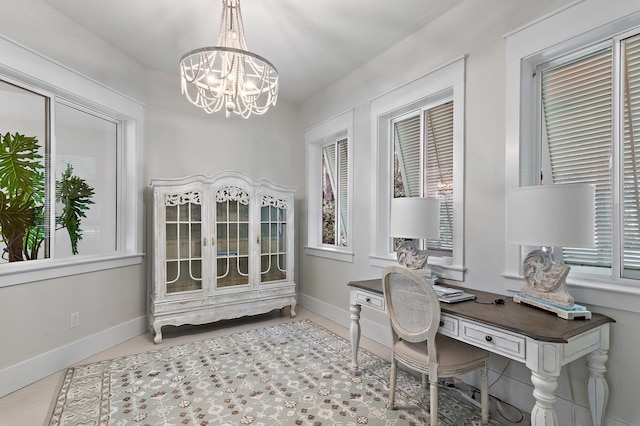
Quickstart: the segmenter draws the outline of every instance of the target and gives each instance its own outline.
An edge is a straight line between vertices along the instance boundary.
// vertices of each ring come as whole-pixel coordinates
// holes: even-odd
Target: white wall
[[[375,97],[398,87],[463,55],[467,55],[465,129],[465,265],[467,269],[464,286],[505,294],[507,287],[503,276],[505,261],[504,236],[505,150],[505,97],[506,53],[504,35],[571,3],[567,0],[495,0],[482,2],[470,0],[344,78],[303,104],[301,118],[305,129],[354,107],[354,175],[355,259],[352,264],[310,256],[303,256],[300,290],[303,303],[347,326],[349,321],[347,281],[380,277],[381,269],[370,266],[371,198],[376,170],[371,166],[375,141],[370,129],[369,101]],[[619,322],[612,326],[607,378],[611,389],[607,425],[640,425],[640,413],[635,388],[640,381],[640,371],[635,360],[640,347],[637,339],[629,338],[640,325],[639,313],[594,306],[589,306],[592,311],[609,315]],[[571,381],[566,367],[559,381],[557,410],[560,425],[572,424],[571,392],[573,388],[578,406],[575,424],[589,424],[584,382],[588,374],[583,359],[571,364]],[[529,411],[534,403],[529,373],[524,366],[512,362],[501,379],[491,389],[491,393]],[[387,317],[363,309],[361,322],[364,334],[384,342],[388,325]],[[492,358],[491,382],[496,380],[508,361],[497,356]],[[616,2],[598,1],[608,7],[616,7]]]
[[[110,45],[83,27],[59,13],[41,0],[1,0],[0,33],[26,47],[42,54],[67,67],[83,74],[107,86],[144,103],[146,96],[145,89],[146,69],[130,57]]]
[[[189,103],[180,92],[179,76],[150,71],[148,77],[148,129],[146,183],[153,178],[165,178],[182,177],[192,174],[212,175],[223,170],[239,170],[255,178],[267,178],[279,184],[297,187],[296,199],[304,199],[304,137],[295,106],[280,101],[265,114],[244,119],[236,116],[226,118],[222,112],[218,114],[208,114]]]

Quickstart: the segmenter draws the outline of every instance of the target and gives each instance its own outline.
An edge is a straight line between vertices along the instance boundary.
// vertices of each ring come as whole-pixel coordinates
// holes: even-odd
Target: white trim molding
[[[147,328],[147,316],[142,316],[63,346],[11,366],[0,371],[0,397],[4,396],[69,366],[81,361],[86,358],[146,332]]]
[[[447,96],[453,100],[454,107],[453,114],[453,148],[454,152],[453,169],[454,182],[453,197],[453,250],[451,258],[438,260],[435,256],[429,257],[429,263],[440,277],[464,282],[464,151],[465,75],[466,57],[461,57],[393,90],[371,100],[371,132],[376,145],[372,158],[372,170],[377,170],[371,196],[371,209],[372,215],[370,235],[371,235],[370,261],[372,266],[384,267],[395,262],[395,253],[390,252],[389,217],[391,197],[392,165],[391,127],[390,122],[393,117],[402,113],[404,108],[419,103],[436,102]]]
[[[353,130],[354,110],[350,109],[305,130],[307,190],[307,244],[305,248],[305,254],[347,262],[353,262],[354,231],[353,220],[353,145]],[[322,199],[321,195],[322,187],[321,177],[322,173],[322,146],[339,138],[346,138],[348,155],[348,205],[347,234],[347,243],[346,247],[322,244]]]

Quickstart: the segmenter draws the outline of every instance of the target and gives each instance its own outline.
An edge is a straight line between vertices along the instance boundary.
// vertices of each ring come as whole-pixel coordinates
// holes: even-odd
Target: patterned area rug
[[[50,425],[287,425],[429,425],[429,397],[417,379],[400,371],[398,379],[397,404],[402,409],[391,411],[385,408],[388,397],[389,363],[363,349],[358,353],[362,373],[354,377],[349,370],[351,351],[350,342],[310,321],[306,320],[278,325],[71,368],[66,371],[45,424]],[[439,425],[480,425],[480,409],[442,388],[439,392]]]

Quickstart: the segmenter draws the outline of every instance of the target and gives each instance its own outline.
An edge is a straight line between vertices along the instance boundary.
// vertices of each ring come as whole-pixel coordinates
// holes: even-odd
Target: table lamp
[[[509,243],[528,246],[551,247],[567,247],[580,248],[595,247],[595,186],[588,184],[553,184],[518,188],[507,193],[507,235]],[[591,318],[591,314],[584,306],[576,305],[566,289],[566,279],[571,267],[558,263],[547,250],[535,249],[527,255],[523,264],[523,273],[525,284],[520,293],[514,296],[514,301],[531,305],[556,313],[559,317],[567,319],[582,318]]]
[[[390,223],[390,237],[408,238],[397,247],[397,259],[399,264],[415,270],[420,270],[420,275],[432,275],[427,265],[428,251],[419,249],[419,242],[413,239],[439,238],[440,201],[436,199],[416,197],[407,197],[403,198],[393,198],[391,202]]]

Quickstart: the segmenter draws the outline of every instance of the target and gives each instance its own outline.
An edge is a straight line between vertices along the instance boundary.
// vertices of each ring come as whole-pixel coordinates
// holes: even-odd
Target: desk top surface
[[[449,304],[441,302],[441,312],[451,314],[527,336],[539,341],[559,343],[565,343],[572,337],[594,328],[615,321],[609,317],[596,313],[592,313],[592,318],[588,320],[582,319],[566,320],[558,317],[554,314],[528,305],[523,305],[516,303],[508,296],[466,288],[461,288],[466,292],[476,295],[476,300]],[[372,280],[355,281],[349,282],[347,285],[383,295],[382,279],[370,279]],[[491,303],[497,299],[504,299],[505,303],[501,305]],[[448,287],[458,288],[447,284]]]

